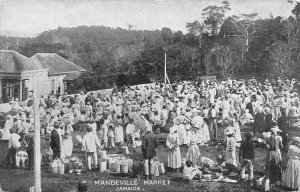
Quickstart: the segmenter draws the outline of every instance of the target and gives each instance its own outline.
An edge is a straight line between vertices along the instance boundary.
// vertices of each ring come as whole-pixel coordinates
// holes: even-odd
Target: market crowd
[[[156,150],[158,146],[157,135],[162,132],[167,133],[166,146],[168,150],[168,156],[167,167],[176,170],[183,166],[183,177],[189,180],[195,177],[201,178],[203,173],[199,169],[203,164],[204,159],[201,155],[201,146],[210,145],[225,145],[223,152],[217,159],[220,163],[225,163],[231,175],[238,169],[241,179],[246,179],[246,168],[248,173],[248,179],[253,181],[253,162],[255,158],[255,147],[262,146],[268,151],[265,163],[265,178],[269,179],[271,183],[280,183],[287,188],[294,189],[300,188],[300,137],[288,137],[287,130],[300,127],[300,103],[298,93],[299,84],[293,79],[267,79],[262,83],[253,78],[246,80],[241,79],[237,80],[229,78],[225,81],[208,80],[175,82],[171,85],[164,85],[159,83],[142,86],[113,88],[112,92],[105,94],[98,92],[82,93],[75,95],[68,95],[41,97],[40,102],[41,133],[50,136],[50,147],[53,153],[53,159],[72,156],[73,145],[72,132],[82,128],[78,125],[83,123],[87,125],[85,136],[77,138],[82,145],[82,150],[86,152],[89,169],[96,168],[99,150],[109,150],[119,146],[127,146],[131,149],[141,148],[144,160],[144,173],[148,178],[153,176],[153,159],[156,155]],[[4,128],[2,132],[2,140],[9,140],[9,149],[6,159],[7,166],[14,168],[16,165],[15,160],[16,153],[20,146],[25,146],[29,160],[29,168],[33,169],[33,161],[34,135],[32,98],[25,102],[11,101],[12,110],[6,117]],[[288,151],[287,155],[288,159],[285,172],[283,174],[281,151]],[[182,155],[180,146],[188,146],[187,154]],[[250,130],[241,135],[241,127],[246,127]]]

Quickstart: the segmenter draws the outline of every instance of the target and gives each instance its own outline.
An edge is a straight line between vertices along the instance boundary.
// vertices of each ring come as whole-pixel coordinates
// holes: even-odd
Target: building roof
[[[40,64],[32,61],[28,58],[14,51],[8,50],[0,50],[0,72],[11,73],[20,73],[26,71],[39,70],[44,69]]]
[[[78,78],[78,76],[79,78],[81,74],[76,72],[74,73],[68,73],[63,80],[66,81],[73,81],[73,80]]]
[[[49,69],[49,75],[64,74],[64,73],[77,72],[84,71],[86,70],[82,68],[71,62],[67,60],[55,53],[38,53],[29,58],[31,59],[30,60],[36,63],[39,63],[45,69]]]

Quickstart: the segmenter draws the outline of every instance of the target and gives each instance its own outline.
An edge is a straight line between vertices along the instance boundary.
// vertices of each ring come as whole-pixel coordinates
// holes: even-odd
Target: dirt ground
[[[88,181],[88,192],[99,191],[107,192],[124,191],[149,191],[153,192],[182,191],[204,191],[215,192],[224,191],[228,192],[259,191],[256,189],[250,189],[248,183],[239,181],[233,184],[228,183],[208,182],[200,182],[196,181],[188,182],[181,179],[181,173],[167,170],[165,174],[155,178],[152,183],[147,183],[147,181],[143,179],[131,178],[131,175],[117,174],[115,175],[106,173],[94,172],[83,173],[79,175],[75,174],[55,175],[50,173],[47,167],[43,165],[42,174],[42,188],[43,192],[51,191],[52,192],[67,192],[76,191],[78,181],[84,180]],[[29,191],[29,188],[34,185],[34,171],[17,169],[13,170],[5,169],[0,169],[0,182],[3,190],[8,191],[14,191],[18,192],[25,191]],[[256,157],[254,163],[254,175],[256,179],[263,176],[264,163],[266,155],[266,151],[261,148],[257,148],[255,152]],[[220,153],[215,146],[204,146],[200,148],[202,156],[209,157],[213,159]],[[161,162],[167,165],[167,151],[165,147],[165,142],[161,142],[157,150],[157,155]],[[119,181],[128,180],[126,181],[136,183],[133,185],[120,186],[129,188],[121,188],[115,185],[103,185],[98,181]],[[289,131],[289,136],[300,136],[300,130],[294,129]],[[83,155],[79,147],[74,147],[74,154],[80,157]],[[139,150],[130,155],[135,158],[140,158],[143,156]],[[48,148],[48,141],[42,139],[42,149]],[[185,157],[187,151],[187,147],[181,147],[182,157]],[[284,167],[286,164],[286,154],[284,151],[282,154]],[[242,134],[250,130],[246,128],[241,128]],[[270,191],[282,191],[284,190],[274,188]],[[166,134],[158,136],[162,138],[166,137]],[[78,134],[83,135],[79,132],[75,132],[74,136]],[[77,146],[77,144],[74,137],[74,146]]]

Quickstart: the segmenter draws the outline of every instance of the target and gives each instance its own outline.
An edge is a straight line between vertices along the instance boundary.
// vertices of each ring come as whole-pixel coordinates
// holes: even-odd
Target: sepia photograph
[[[277,192],[300,191],[300,0],[0,0],[0,192],[195,192]]]

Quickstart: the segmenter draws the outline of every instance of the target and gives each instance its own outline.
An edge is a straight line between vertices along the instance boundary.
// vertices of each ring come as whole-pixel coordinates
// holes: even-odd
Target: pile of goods
[[[232,179],[238,176],[238,174],[234,172],[230,172],[229,170],[224,163],[220,162],[217,163],[215,162],[211,159],[207,157],[203,157],[202,156],[200,165],[203,175],[203,179],[202,177],[201,181],[206,182],[220,182],[233,183],[237,183],[237,180]]]
[[[55,174],[59,174],[62,175],[66,173],[74,173],[81,174],[81,173],[84,169],[84,167],[82,162],[77,156],[73,156],[71,157],[65,158],[61,160],[59,159],[55,159],[51,164],[50,169],[51,173]]]
[[[107,169],[109,172],[114,173],[125,173],[132,172],[133,160],[127,157],[126,157],[122,154],[110,154],[112,155],[107,155],[107,157],[105,158],[101,158],[101,166],[98,167],[102,168],[104,169],[100,169],[101,172],[105,171],[105,162],[106,160]]]
[[[25,169],[26,167],[27,169],[28,155],[26,151],[25,151],[20,151],[16,153],[16,167]]]
[[[164,174],[165,172],[164,163],[161,163],[158,158],[154,158],[153,160],[154,168],[154,176],[158,176]]]
[[[65,166],[63,162],[62,160],[61,162],[61,160],[57,158],[58,159],[53,160],[53,161],[50,166],[50,169],[51,173],[56,174],[58,174],[63,175],[65,172]]]

